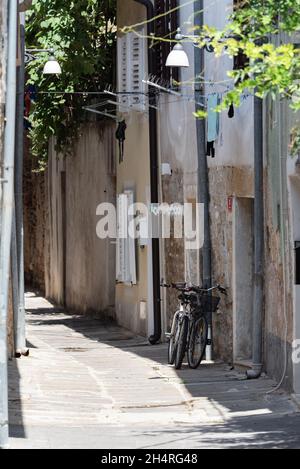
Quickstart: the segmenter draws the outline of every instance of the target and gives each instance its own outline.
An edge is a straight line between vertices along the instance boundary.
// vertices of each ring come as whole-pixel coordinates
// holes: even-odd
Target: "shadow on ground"
[[[169,385],[184,391],[178,394],[188,396],[183,404],[187,406],[189,415],[195,416],[195,423],[187,425],[179,421],[181,417],[180,403],[167,403],[166,395],[161,395],[162,403],[151,405],[151,392],[148,405],[143,405],[143,414],[159,412],[158,424],[148,426],[144,424],[114,427],[112,423],[103,430],[103,424],[90,428],[72,429],[72,447],[83,447],[85,438],[87,447],[116,448],[250,448],[300,448],[300,416],[296,412],[285,393],[266,394],[275,384],[265,376],[259,380],[249,381],[242,375],[223,364],[202,364],[198,370],[190,370],[186,364],[178,371],[167,365],[167,344],[149,345],[145,338],[139,337],[109,321],[104,321],[90,317],[66,314],[62,309],[54,306],[37,308],[31,307],[27,310],[27,325],[35,328],[35,336],[42,332],[44,342],[51,341],[51,347],[60,353],[64,353],[84,365],[90,365],[91,356],[94,361],[99,353],[108,353],[111,348],[120,350],[127,354],[143,360],[143,368],[154,371],[142,377],[136,375],[138,379],[143,379],[144,390],[151,387],[155,390],[156,383],[162,382],[167,390]],[[11,396],[10,401],[12,412],[18,406],[21,414],[21,401],[18,391],[19,372],[15,360],[11,366],[10,380]],[[24,438],[25,434],[21,421],[11,427],[11,435],[16,438]],[[164,412],[175,413],[174,425],[165,425]],[[130,406],[121,412],[134,415],[139,407]],[[37,348],[41,345],[30,337],[31,345]],[[112,388],[126,381],[108,383]],[[122,380],[126,379],[127,370],[122,370]],[[112,374],[118,375],[118,369],[113,369]],[[178,411],[178,425],[175,423]],[[158,386],[156,391],[164,388]],[[133,371],[128,367],[129,374]],[[128,379],[134,379],[132,374]],[[58,432],[64,432],[62,427]],[[94,366],[97,370],[97,361]],[[89,340],[78,340],[82,338]],[[124,366],[125,361],[120,366]]]
[[[23,424],[22,413],[22,401],[20,389],[20,375],[18,367],[18,360],[14,358],[9,361],[8,374],[8,385],[9,407],[9,422],[13,421],[13,416],[18,415],[17,427],[14,429],[10,426],[10,436],[14,436],[16,438],[25,438],[25,429]]]

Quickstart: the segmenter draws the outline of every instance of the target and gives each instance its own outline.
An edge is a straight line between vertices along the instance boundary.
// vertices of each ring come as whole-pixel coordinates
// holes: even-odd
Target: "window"
[[[126,191],[119,195],[117,201],[117,239],[116,250],[117,248],[116,257],[116,277],[117,281],[127,284],[135,285],[137,283],[136,268],[136,243],[134,238],[128,236],[128,209],[133,203],[134,198],[132,191]]]
[[[178,82],[179,80],[179,72],[178,68],[171,69],[165,66],[168,55],[174,46],[174,43],[159,41],[156,46],[157,51],[156,55],[157,59],[157,69],[159,78],[169,83],[172,79]],[[177,9],[176,11],[157,19],[155,23],[155,34],[157,37],[169,39],[174,39],[179,24],[178,17],[179,13]],[[178,6],[178,0],[155,0],[155,16],[162,15],[172,10]]]
[[[120,96],[120,102],[125,107],[131,106],[135,109],[141,111],[145,110],[145,97],[138,93],[143,93],[145,91],[145,87],[142,81],[145,77],[145,49],[146,45],[145,32],[144,27],[135,33],[129,33],[118,38],[118,91],[125,94]],[[137,93],[136,95],[128,95],[125,93]],[[120,110],[122,111],[122,106]]]

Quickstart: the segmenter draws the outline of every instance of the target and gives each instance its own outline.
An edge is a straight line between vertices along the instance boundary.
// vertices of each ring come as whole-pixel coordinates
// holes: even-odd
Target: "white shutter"
[[[130,91],[130,79],[129,75],[130,55],[130,49],[129,45],[128,34],[118,38],[118,92],[123,93]],[[119,100],[122,105],[128,106],[129,100],[127,95],[121,95]]]
[[[128,256],[127,250],[128,250],[127,246],[128,208],[127,201],[127,197],[124,193],[118,196],[117,203],[117,245],[116,243],[117,249],[116,258],[117,262],[116,269],[116,276],[118,281],[123,282],[127,281],[128,276],[127,267],[126,265]]]
[[[137,30],[138,35],[134,33],[128,33],[125,35],[118,38],[118,91],[121,93],[131,92],[129,93],[143,93],[145,90],[145,85],[141,82],[145,77],[145,48],[146,44],[145,33],[145,28]],[[139,111],[145,111],[145,96],[138,94],[136,95],[120,95],[119,102],[125,106],[130,106]],[[122,107],[120,109],[122,112]]]
[[[136,243],[135,239],[128,235],[127,242],[128,264],[128,273],[129,283],[133,284],[137,284],[136,273]],[[125,191],[127,198],[128,207],[130,207],[134,202],[134,196],[132,191]]]
[[[138,93],[144,92],[145,87],[142,81],[145,77],[145,40],[143,36],[143,30],[138,30],[138,35],[132,33],[131,40],[131,74],[130,78],[131,86],[131,91]],[[131,103],[134,107],[136,109],[141,111],[145,110],[145,96],[137,94],[132,96]]]
[[[116,277],[119,282],[130,284],[137,284],[136,271],[136,248],[135,239],[129,237],[128,228],[128,208],[134,202],[133,193],[132,191],[125,191],[125,193],[119,195],[117,201],[117,237],[116,250],[117,248],[116,257]]]

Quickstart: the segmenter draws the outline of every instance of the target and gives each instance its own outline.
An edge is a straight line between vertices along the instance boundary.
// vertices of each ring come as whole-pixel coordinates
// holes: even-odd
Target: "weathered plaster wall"
[[[171,177],[166,175],[161,177],[161,201],[169,204],[176,203],[182,204],[188,202],[193,203],[197,202],[197,185],[198,179],[197,172],[198,162],[196,132],[196,120],[193,114],[195,110],[195,104],[191,98],[190,102],[187,97],[193,97],[193,87],[190,83],[194,76],[194,48],[191,44],[185,43],[185,50],[188,55],[190,64],[189,69],[180,69],[180,83],[179,90],[184,98],[176,97],[162,93],[159,98],[159,133],[160,163],[170,163],[172,173]],[[163,255],[162,275],[167,283],[183,281],[190,281],[196,284],[200,282],[199,252],[186,250],[184,239],[176,239],[172,237],[163,241]],[[166,318],[166,327],[168,331],[172,319],[173,313],[178,304],[177,293],[169,290],[164,293],[164,310]],[[184,33],[191,33],[189,21],[193,16],[194,7],[192,3],[188,5],[182,0],[181,3],[182,7],[179,13],[180,21]]]
[[[288,181],[286,164],[288,159],[288,151],[290,127],[290,118],[293,114],[289,109],[288,104],[277,101],[265,103],[265,153],[267,170],[265,184],[265,302],[264,355],[267,373],[279,382],[283,378],[283,385],[291,391],[293,387],[293,365],[292,361],[293,321],[295,313],[294,306],[294,241],[298,236],[293,230],[292,212],[294,208],[298,213],[299,207],[288,194]],[[295,188],[299,191],[299,182],[296,182]]]
[[[285,252],[285,265],[288,272],[288,279],[286,287],[286,305],[284,310],[284,277],[282,253],[281,234],[279,229],[274,225],[270,200],[272,197],[272,188],[268,187],[268,191],[265,215],[266,219],[265,260],[265,313],[264,336],[264,357],[267,373],[278,381],[281,380],[283,371],[285,366],[285,359],[287,362],[287,368],[284,381],[284,384],[287,389],[292,390],[293,382],[292,346],[293,336],[293,284],[292,280],[293,270],[293,256],[294,252],[292,247]]]
[[[144,113],[132,110],[124,116],[127,126],[124,153],[124,161],[117,164],[117,195],[126,190],[133,190],[135,202],[149,204],[150,200],[150,166],[149,143],[149,122],[147,108]],[[137,284],[130,286],[121,283],[116,286],[116,312],[118,323],[142,335],[152,335],[152,319],[153,315],[152,298],[151,244],[142,249],[136,248]],[[117,4],[117,14],[118,28],[146,21],[146,11],[145,7],[132,0],[123,1],[119,0]],[[145,39],[145,65],[147,74],[147,43]],[[140,302],[146,303],[146,312],[140,309]]]
[[[240,168],[227,166],[211,168],[209,172],[209,182],[211,190],[211,202],[210,206],[211,218],[212,258],[212,271],[213,283],[218,283],[224,285],[228,288],[228,296],[223,298],[218,312],[213,316],[214,344],[214,348],[215,356],[229,362],[233,361],[233,325],[234,297],[233,272],[235,260],[234,245],[234,230],[235,202],[236,198],[249,198],[253,197],[253,169],[249,167]],[[233,197],[233,204],[231,211],[228,206],[228,197]]]
[[[114,316],[115,260],[115,245],[111,239],[102,240],[97,237],[96,226],[99,219],[96,215],[96,208],[101,202],[115,203],[115,167],[114,125],[97,123],[84,126],[81,131],[73,153],[65,157],[56,153],[53,140],[49,149],[48,188],[49,205],[46,222],[46,250],[49,254],[45,275],[46,295],[60,304],[65,304],[67,308],[81,314],[92,312]]]
[[[217,356],[230,361],[238,357],[233,355],[238,351],[249,349],[249,343],[241,344],[235,334],[244,334],[250,324],[244,327],[240,319],[245,312],[241,302],[244,298],[249,303],[252,298],[245,296],[250,286],[242,283],[238,272],[240,259],[248,248],[245,244],[245,231],[242,226],[247,222],[245,214],[241,216],[242,224],[238,227],[238,198],[253,199],[253,170],[254,140],[253,123],[253,98],[249,96],[235,112],[234,119],[229,119],[226,112],[221,113],[219,138],[216,142],[216,159],[209,158],[209,175],[211,198],[211,217],[213,268],[213,281],[225,284],[228,288],[228,296],[214,320],[214,348]],[[278,137],[285,130],[275,124],[278,118],[278,110],[270,109],[271,116],[266,114],[264,135],[266,139],[265,152],[265,212],[266,216],[265,227],[265,300],[264,323],[264,358],[265,370],[272,376],[280,380],[284,366],[285,347],[289,356],[287,373],[289,377],[285,384],[288,388],[292,379],[290,354],[292,334],[292,296],[287,293],[286,317],[288,330],[287,343],[285,339],[285,325],[283,303],[283,280],[282,257],[283,248],[281,228],[277,217],[284,208],[280,204],[280,152],[287,150]],[[232,60],[227,57],[215,58],[213,54],[205,53],[206,79],[229,84],[227,70],[232,70]],[[213,4],[207,0],[205,4],[205,22],[220,29],[226,24],[226,19],[232,8],[232,0],[218,0]],[[286,266],[291,272],[293,263],[290,256],[290,252],[286,252]],[[227,206],[229,196],[233,196],[232,213]],[[222,85],[214,85],[213,92],[223,92]],[[270,136],[266,131],[272,127],[271,143],[267,141]],[[206,89],[207,94],[212,88],[208,85]],[[291,289],[288,282],[287,291]]]

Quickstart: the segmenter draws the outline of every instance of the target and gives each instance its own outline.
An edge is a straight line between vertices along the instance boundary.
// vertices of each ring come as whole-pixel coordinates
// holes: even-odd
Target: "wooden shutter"
[[[155,21],[155,33],[157,37],[169,39],[175,39],[176,31],[179,26],[179,11],[177,10],[172,13],[164,15],[166,13],[172,10],[178,6],[178,0],[155,0],[155,16],[165,15]],[[172,80],[179,81],[179,72],[178,68],[171,69],[165,65],[168,55],[174,46],[174,43],[171,43],[162,41],[158,41],[156,46],[157,68],[158,77],[168,82],[168,83]]]

